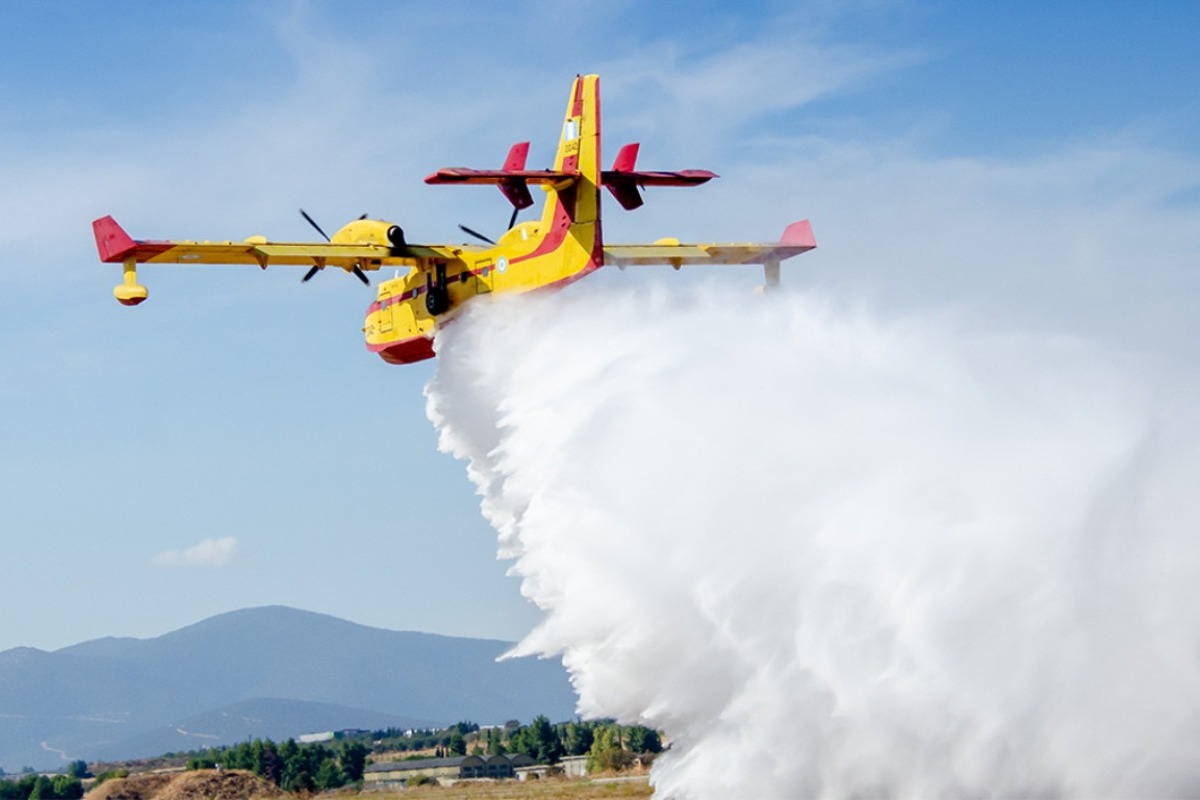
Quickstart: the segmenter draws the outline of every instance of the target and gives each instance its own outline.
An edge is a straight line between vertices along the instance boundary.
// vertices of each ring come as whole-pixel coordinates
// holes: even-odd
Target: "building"
[[[359,729],[342,729],[344,730],[320,732],[303,734],[297,738],[298,743],[306,744],[319,743],[333,741],[342,741],[347,739],[362,738],[370,735],[370,731]]]
[[[535,765],[534,759],[524,754],[482,756],[478,755],[420,759],[368,765],[364,773],[364,788],[377,788],[400,785],[417,776],[424,776],[443,782],[473,779],[503,779],[516,777],[516,769]]]

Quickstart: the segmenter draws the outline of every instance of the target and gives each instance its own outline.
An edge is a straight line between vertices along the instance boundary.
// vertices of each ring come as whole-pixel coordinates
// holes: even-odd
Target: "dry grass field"
[[[252,800],[266,800],[283,797],[285,793],[269,783],[249,772],[237,770],[218,772],[212,769],[168,774],[143,774],[109,780],[85,794],[85,800]]]
[[[374,800],[494,800],[599,800],[603,798],[649,798],[652,793],[645,775],[632,779],[602,780],[577,779],[571,780],[554,778],[529,781],[461,782],[451,786],[420,786],[396,792],[374,792],[367,796]]]
[[[649,798],[651,791],[645,775],[594,780],[553,778],[525,781],[464,781],[451,786],[428,785],[395,791],[373,791],[362,794],[344,790],[326,795],[337,800],[454,800],[597,800],[603,798]],[[144,774],[108,781],[87,794],[84,800],[282,800],[291,796],[248,772],[233,770],[223,771],[201,770],[192,772],[169,774]]]

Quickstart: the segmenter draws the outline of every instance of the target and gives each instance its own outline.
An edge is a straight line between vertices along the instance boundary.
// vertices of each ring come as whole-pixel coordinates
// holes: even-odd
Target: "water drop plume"
[[[999,333],[930,315],[886,319],[802,294],[755,298],[708,286],[695,289],[606,289],[526,296],[475,305],[439,335],[437,371],[426,392],[442,448],[463,459],[525,595],[545,612],[542,623],[517,646],[517,654],[563,654],[584,716],[617,718],[662,729],[672,746],[653,766],[658,797],[1159,797],[1200,795],[1200,603],[1195,396],[1131,359],[1064,337]]]

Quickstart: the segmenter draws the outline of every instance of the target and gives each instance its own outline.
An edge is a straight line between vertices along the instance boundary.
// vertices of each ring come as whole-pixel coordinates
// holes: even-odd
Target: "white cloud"
[[[239,546],[236,538],[229,536],[206,539],[189,548],[181,550],[173,549],[162,552],[154,556],[151,561],[154,566],[167,568],[176,567],[204,567],[217,568],[227,566],[235,562],[239,554]]]

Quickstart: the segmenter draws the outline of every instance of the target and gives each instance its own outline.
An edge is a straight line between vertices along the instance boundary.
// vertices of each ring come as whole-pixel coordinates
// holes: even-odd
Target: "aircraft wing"
[[[664,240],[651,244],[604,244],[605,263],[618,266],[668,264],[677,268],[684,265],[707,264],[772,264],[813,249],[817,246],[809,222],[805,220],[791,224],[786,228],[780,242],[775,243],[713,244],[681,244],[674,240]]]
[[[213,242],[133,240],[110,215],[92,222],[101,261],[108,263],[121,263],[131,259],[136,263],[162,263],[256,265],[262,268],[273,265],[334,266],[350,271],[356,267],[363,270],[376,270],[383,266],[413,265],[430,258],[455,260],[465,247],[408,245],[401,250],[373,243],[297,243],[269,242],[263,237],[254,237],[242,242]]]

